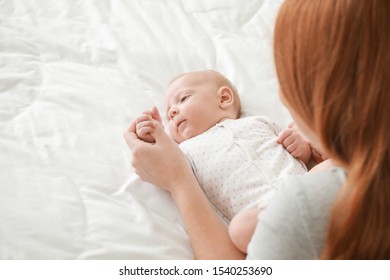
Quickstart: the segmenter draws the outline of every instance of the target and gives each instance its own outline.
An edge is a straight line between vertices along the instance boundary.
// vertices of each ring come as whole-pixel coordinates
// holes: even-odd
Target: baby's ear
[[[219,99],[221,109],[222,108],[227,108],[234,104],[234,95],[232,90],[227,86],[223,86],[218,90],[217,94]]]

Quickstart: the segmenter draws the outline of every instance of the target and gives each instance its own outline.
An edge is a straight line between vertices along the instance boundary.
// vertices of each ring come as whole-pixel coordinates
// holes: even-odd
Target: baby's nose
[[[172,120],[178,113],[178,109],[175,105],[175,107],[171,107],[168,114],[170,120]]]

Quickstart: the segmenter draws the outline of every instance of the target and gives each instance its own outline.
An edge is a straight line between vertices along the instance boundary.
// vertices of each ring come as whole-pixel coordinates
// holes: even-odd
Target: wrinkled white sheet
[[[286,126],[290,117],[279,101],[277,84],[272,55],[272,34],[274,19],[281,0],[90,0],[55,0],[51,1],[29,0],[2,0],[0,4],[0,259],[193,259],[193,253],[178,211],[168,193],[139,180],[131,168],[129,151],[122,137],[123,132],[134,117],[154,104],[162,110],[164,91],[171,78],[183,72],[208,68],[218,70],[232,80],[240,92],[245,115],[263,114]]]

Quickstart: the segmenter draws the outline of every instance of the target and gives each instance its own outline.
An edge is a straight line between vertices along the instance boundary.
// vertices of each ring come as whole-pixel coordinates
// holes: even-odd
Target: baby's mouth
[[[178,130],[181,126],[186,120],[180,120],[182,121],[177,122],[176,126]]]

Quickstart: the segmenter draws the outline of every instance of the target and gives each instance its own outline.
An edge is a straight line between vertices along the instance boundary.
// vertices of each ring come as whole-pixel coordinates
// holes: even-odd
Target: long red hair
[[[285,0],[279,12],[275,28],[274,47],[275,64],[280,84],[280,94],[285,103],[318,138],[327,155],[331,157],[347,171],[347,178],[338,194],[330,216],[328,231],[321,258],[326,259],[390,259],[390,70],[390,0]]]

